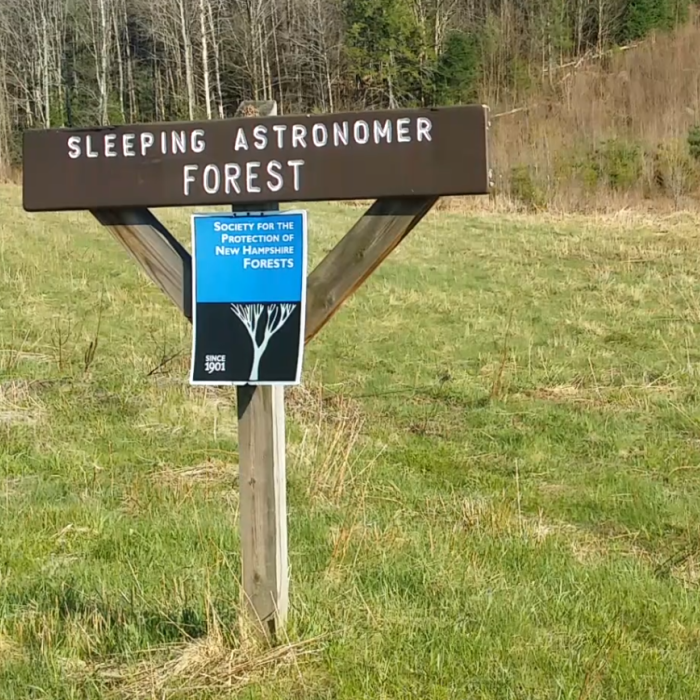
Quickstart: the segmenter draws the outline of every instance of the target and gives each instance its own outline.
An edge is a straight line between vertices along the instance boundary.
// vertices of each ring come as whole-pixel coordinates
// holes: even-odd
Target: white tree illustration
[[[265,351],[272,336],[281,329],[291,315],[295,307],[294,303],[272,304],[231,304],[231,310],[245,326],[252,340],[254,355],[249,381],[258,381],[260,360]],[[263,337],[259,342],[258,338],[258,332],[260,321],[265,310],[267,310]]]

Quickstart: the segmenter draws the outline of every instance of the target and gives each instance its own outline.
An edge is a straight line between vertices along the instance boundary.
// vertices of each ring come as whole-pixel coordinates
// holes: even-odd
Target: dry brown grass
[[[649,205],[653,196],[655,206],[682,208],[697,208],[700,189],[698,182],[687,182],[685,145],[690,126],[700,123],[700,63],[697,59],[700,42],[700,22],[695,14],[690,23],[671,34],[653,37],[628,51],[613,53],[601,59],[559,69],[552,83],[532,95],[526,105],[499,105],[494,107],[492,155],[502,207],[513,206],[510,174],[515,166],[528,166],[547,206],[556,209],[614,210],[627,206]],[[637,186],[622,192],[614,192],[608,187],[589,188],[562,167],[568,157],[599,145],[607,139],[629,140],[657,154],[663,143],[664,162],[657,168],[645,151],[644,171]],[[666,180],[663,193],[654,192],[654,178],[660,174]]]
[[[363,501],[361,494],[365,492],[371,471],[381,451],[363,443],[362,438],[365,426],[365,418],[358,402],[338,394],[325,394],[322,386],[312,381],[296,388],[288,394],[288,406],[302,430],[301,441],[289,446],[292,464],[290,469],[304,472],[307,485],[307,495],[312,501],[320,499],[337,506],[350,494]]]
[[[231,696],[251,684],[270,680],[282,672],[302,674],[301,664],[319,652],[321,639],[316,639],[264,648],[257,643],[235,646],[226,638],[218,624],[214,624],[206,637],[157,650],[136,664],[121,665],[103,664],[94,669],[97,679],[106,685],[112,697],[133,700],[165,700],[171,698],[199,697],[202,692],[208,697],[221,692]]]
[[[10,380],[0,384],[0,425],[7,425],[19,423],[25,423],[32,424],[37,422],[43,414],[43,408],[41,402],[37,399],[33,384],[23,380]]]
[[[211,458],[197,465],[176,468],[172,467],[166,467],[152,474],[152,479],[160,483],[171,484],[177,486],[192,484],[200,484],[204,485],[219,484],[236,481],[238,477],[238,464],[225,460]]]
[[[6,637],[1,631],[0,634],[0,669],[5,665],[14,662],[21,658],[21,653],[17,645]]]

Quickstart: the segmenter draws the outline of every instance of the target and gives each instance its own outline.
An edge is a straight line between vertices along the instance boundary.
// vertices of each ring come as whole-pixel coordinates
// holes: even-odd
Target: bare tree
[[[224,25],[231,44],[235,44],[235,52],[231,52],[231,68],[243,75],[245,80],[243,91],[247,96],[257,100],[272,99],[272,73],[271,56],[274,52],[273,39],[277,30],[276,21],[280,21],[274,7],[276,0],[235,0],[234,6]]]
[[[204,85],[204,93],[207,119],[212,120],[212,100],[210,84],[209,51],[208,25],[207,21],[211,11],[209,5],[209,0],[199,0],[200,39],[201,44],[202,64],[202,69]]]
[[[194,74],[193,57],[193,48],[190,30],[191,20],[189,3],[185,0],[175,0],[177,7],[180,24],[181,38],[185,61],[185,72],[188,102],[188,113],[190,121],[194,119],[195,99]]]
[[[114,25],[111,20],[113,0],[87,0],[87,15],[89,38],[89,47],[94,60],[98,102],[98,119],[100,124],[106,125],[110,122],[109,113],[111,52],[113,44],[113,37]],[[79,22],[81,8],[77,8],[75,21]]]
[[[259,369],[260,361],[273,335],[278,332],[290,317],[297,304],[287,303],[280,304],[231,304],[231,309],[244,325],[252,340],[254,354],[250,377],[250,381],[257,381],[259,376]],[[258,340],[261,318],[266,310],[266,318],[261,341]]]
[[[308,102],[323,111],[334,112],[336,107],[335,87],[339,80],[339,71],[342,60],[342,41],[341,28],[342,20],[339,14],[339,6],[324,0],[306,0],[297,6],[299,10],[298,18],[299,30],[290,32],[290,41],[294,43],[301,80],[308,75],[307,85],[300,85],[300,92],[304,93]]]
[[[212,0],[207,0],[208,18],[208,23],[213,51],[217,109],[219,118],[223,119],[225,115],[223,99],[222,76],[221,45],[221,41],[220,32],[216,30],[220,23],[220,17],[222,10],[222,0],[218,0],[216,14],[215,13]]]
[[[4,180],[10,172],[11,168],[10,148],[11,118],[10,107],[7,100],[8,90],[7,81],[6,58],[4,54],[2,45],[0,47],[0,180]]]

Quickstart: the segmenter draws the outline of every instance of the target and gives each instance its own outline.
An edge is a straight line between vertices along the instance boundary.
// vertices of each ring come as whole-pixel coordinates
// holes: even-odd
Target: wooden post
[[[299,116],[299,124],[292,124],[292,145],[281,136],[291,123],[289,119],[263,121],[253,129],[281,128],[276,148],[283,160],[299,138],[308,145],[303,161],[288,160],[295,176],[279,179],[279,187],[266,183],[270,195],[286,202],[377,198],[372,206],[308,277],[305,343],[314,336],[437,202],[439,195],[477,195],[491,193],[488,146],[488,109],[484,104],[442,109],[367,111],[343,122],[346,127],[354,121],[354,143],[346,135],[343,148],[324,149],[334,116]],[[206,179],[213,153],[220,159],[239,143],[240,125],[224,119],[187,124],[192,141],[187,165],[174,155],[188,151],[179,127],[170,137],[162,124],[72,130],[70,137],[61,129],[27,130],[23,141],[23,206],[26,211],[90,210],[180,310],[192,322],[192,258],[187,251],[146,207],[209,205],[227,203],[231,197],[227,169],[226,186],[211,192]],[[241,623],[252,622],[269,638],[275,638],[287,620],[288,588],[284,388],[246,385],[237,389],[239,448],[243,613]],[[240,196],[234,211],[280,209],[278,204],[264,201],[263,189],[235,187]],[[264,117],[277,115],[276,101],[240,103],[236,117]],[[255,162],[265,154],[240,155],[250,165]],[[390,146],[393,127],[394,119],[400,146]],[[377,148],[368,145],[372,120]],[[298,177],[301,164],[310,176]]]
[[[260,628],[268,638],[275,639],[286,622],[288,610],[288,567],[285,450],[286,446],[284,386],[244,386],[237,388],[239,460],[239,501],[244,615],[241,620],[243,629]]]
[[[237,387],[239,463],[240,530],[242,557],[242,628],[257,630],[270,640],[275,639],[287,621],[289,589],[287,536],[284,387],[252,386]],[[306,343],[315,336],[334,314],[433,207],[438,197],[379,198],[309,275],[308,282],[306,325]],[[148,209],[92,210],[94,215],[133,256],[143,270],[192,321],[192,262],[189,254]],[[257,116],[261,111],[256,102],[243,102],[239,108],[239,116]],[[231,208],[235,210],[279,210],[277,202]],[[275,102],[264,104],[271,113],[276,110]]]
[[[273,641],[285,626],[288,612],[288,564],[286,486],[286,448],[284,386],[249,386],[237,387],[239,459],[239,502],[244,614],[241,618],[241,624],[246,630],[252,625]],[[239,105],[236,116],[248,117],[277,115],[277,105],[275,101],[264,102],[244,101]],[[263,205],[244,207],[232,206],[233,211],[260,210],[279,211],[279,203],[266,203]]]

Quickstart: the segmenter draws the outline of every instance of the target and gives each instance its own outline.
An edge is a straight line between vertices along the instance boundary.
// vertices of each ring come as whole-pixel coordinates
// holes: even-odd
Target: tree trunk
[[[223,119],[225,115],[224,113],[223,96],[221,74],[220,51],[220,43],[215,28],[213,10],[210,0],[207,4],[210,35],[212,40],[213,46],[214,63],[217,103],[217,107],[219,118]]]
[[[162,121],[166,120],[166,116],[161,71],[160,64],[157,58],[153,62],[155,108],[156,121]]]
[[[11,168],[9,142],[9,137],[11,126],[11,116],[9,112],[9,105],[7,99],[7,69],[5,57],[3,55],[0,64],[0,180],[4,181],[9,176]]]
[[[109,58],[110,28],[107,7],[107,0],[98,0],[100,30],[99,45],[95,41],[95,49],[99,54],[97,58],[98,70],[97,80],[99,92],[99,101],[100,123],[106,126],[109,122]]]
[[[114,8],[113,17],[113,26],[115,41],[118,70],[119,92],[119,101],[122,123],[126,123],[127,119],[126,112],[125,85],[125,79],[124,62],[120,38],[119,15],[117,8]]]
[[[193,58],[192,43],[189,35],[188,26],[185,13],[185,0],[178,0],[181,35],[185,61],[185,73],[188,104],[188,113],[190,121],[194,119],[195,103],[194,74],[193,76]]]
[[[205,102],[207,119],[212,120],[212,105],[210,85],[209,58],[209,54],[207,32],[206,22],[207,8],[209,4],[209,0],[199,0],[202,61],[202,65],[204,85]]]
[[[51,127],[51,108],[50,85],[50,62],[49,57],[50,53],[48,23],[48,19],[44,11],[41,18],[42,26],[42,72],[43,84],[42,88],[43,96],[43,123],[46,129]]]
[[[124,14],[123,14],[126,61],[126,74],[127,88],[129,99],[129,120],[132,124],[137,120],[138,110],[134,80],[133,67],[133,60],[131,42],[131,36],[129,30],[128,16],[125,2],[123,6]]]

